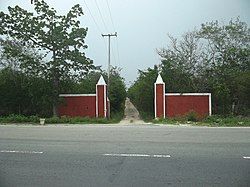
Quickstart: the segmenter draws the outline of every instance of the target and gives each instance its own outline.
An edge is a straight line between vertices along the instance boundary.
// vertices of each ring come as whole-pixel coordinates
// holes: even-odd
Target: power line
[[[96,26],[98,31],[101,33],[102,33],[102,32],[94,17],[89,7],[88,6],[86,1],[84,0],[83,0],[85,5],[88,10],[88,11],[94,22]],[[103,37],[102,40],[104,44],[106,50],[107,50],[106,41]]]
[[[108,0],[106,0],[106,3],[108,8],[109,14],[114,31],[115,29],[115,28],[112,16],[111,11]]]
[[[102,32],[94,17],[86,2],[87,1],[83,0],[85,5],[89,12],[96,26],[100,33],[102,33]]]
[[[111,11],[110,4],[109,6],[109,1],[108,0],[104,0],[106,1],[107,8],[108,6],[109,16],[114,30],[116,30],[112,16]],[[119,66],[121,65],[120,61],[120,57],[118,43],[118,38],[116,38],[116,47],[117,55],[118,59],[117,59]]]
[[[116,38],[116,47],[118,58],[118,62],[119,66],[121,66],[120,55],[119,51],[118,38]]]
[[[118,38],[116,41],[116,47],[115,45],[117,54],[117,61],[115,56],[114,53],[115,51],[113,46],[112,45],[112,50],[113,51],[111,51],[110,50],[110,42],[109,45],[109,49],[108,48],[109,56],[109,62],[110,64],[110,51],[111,52],[112,52],[112,53],[114,60],[118,62],[119,66],[121,65],[120,60],[119,47],[118,42]],[[86,0],[84,0],[84,5],[85,3],[86,7],[95,24],[100,33],[102,33],[102,31],[100,30],[102,30],[99,26],[99,25],[96,20],[87,4]],[[101,18],[101,20],[103,24],[105,29],[108,30],[106,23],[105,23],[103,15],[97,2],[97,0],[95,0],[95,4],[97,8]],[[115,25],[112,17],[111,10],[108,0],[106,0],[106,4],[109,12],[109,16],[112,24],[113,29],[115,30]],[[105,49],[107,50],[106,40],[103,37],[104,46],[105,44]],[[108,69],[110,69],[110,65],[108,65]]]
[[[111,52],[114,60],[114,64],[116,64],[117,63],[116,56],[114,52],[115,50],[114,51],[114,47],[115,46],[111,45],[111,50],[112,48]]]
[[[105,29],[106,29],[107,32],[108,30],[104,20],[103,16],[101,12],[98,4],[96,0],[95,1],[95,3],[97,7],[99,13],[102,21]]]

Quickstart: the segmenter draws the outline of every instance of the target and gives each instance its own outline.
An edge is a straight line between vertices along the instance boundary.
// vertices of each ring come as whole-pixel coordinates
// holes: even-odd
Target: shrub
[[[46,118],[45,123],[48,124],[90,124],[103,124],[116,123],[120,121],[121,118],[118,114],[117,117],[109,119],[105,118],[98,118],[80,117],[69,117],[63,116],[59,118],[60,117],[56,117]],[[0,123],[38,123],[40,122],[40,118],[37,116],[27,116],[11,114],[12,115],[1,117],[0,115]]]
[[[39,117],[37,116],[27,116],[21,115],[11,114],[11,115],[4,117],[0,117],[0,122],[5,123],[38,123],[39,121]]]
[[[250,119],[249,117],[235,116],[227,116],[211,115],[213,116],[209,116],[202,121],[202,122],[207,123],[213,126],[250,126]]]
[[[195,111],[191,111],[187,113],[185,117],[187,121],[190,121],[195,122],[199,121],[199,119],[197,113]]]

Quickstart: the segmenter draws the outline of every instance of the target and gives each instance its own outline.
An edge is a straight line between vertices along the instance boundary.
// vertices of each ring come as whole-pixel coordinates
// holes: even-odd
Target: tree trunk
[[[56,71],[53,76],[53,89],[54,93],[53,98],[53,115],[54,117],[58,117],[57,105],[58,101],[59,91],[59,81],[58,74]]]
[[[234,115],[235,113],[235,102],[232,103],[232,107],[231,114]]]
[[[57,104],[55,103],[53,103],[53,117],[58,117],[57,108]],[[54,102],[54,101],[53,100],[53,102]]]
[[[57,117],[58,116],[57,113],[57,106],[54,102],[53,105],[53,117]]]
[[[56,63],[56,53],[53,47],[53,76],[52,74],[53,78],[53,115],[54,117],[58,117],[57,105],[58,101],[59,91],[59,74]]]

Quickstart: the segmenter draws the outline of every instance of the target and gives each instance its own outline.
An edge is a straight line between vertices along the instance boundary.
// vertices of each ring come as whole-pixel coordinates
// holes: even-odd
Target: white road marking
[[[250,159],[250,156],[243,156],[244,159]]]
[[[102,154],[105,156],[113,156],[128,157],[150,157],[150,155],[142,154]]]
[[[153,155],[153,157],[162,158],[170,158],[172,156],[168,155]]]
[[[168,155],[155,155],[141,154],[103,154],[103,156],[107,156],[122,157],[148,157],[163,158],[169,158],[172,156]]]
[[[9,150],[1,150],[0,152],[3,153],[16,153],[29,154],[43,154],[43,152],[35,151],[23,151]]]

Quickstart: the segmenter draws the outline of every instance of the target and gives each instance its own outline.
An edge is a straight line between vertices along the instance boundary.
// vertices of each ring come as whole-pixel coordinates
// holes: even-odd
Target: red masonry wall
[[[166,110],[165,112],[167,117],[172,117],[183,116],[192,111],[196,112],[200,118],[204,117],[208,115],[209,115],[209,95],[166,95],[165,98],[165,104]]]
[[[156,107],[155,105],[156,109],[156,117],[164,117],[164,85],[162,84],[157,84],[155,90],[156,88]]]
[[[96,96],[66,96],[68,97],[63,97],[64,99],[63,103],[58,107],[58,112],[59,116],[65,116],[74,117],[78,116],[85,117],[96,117]]]

